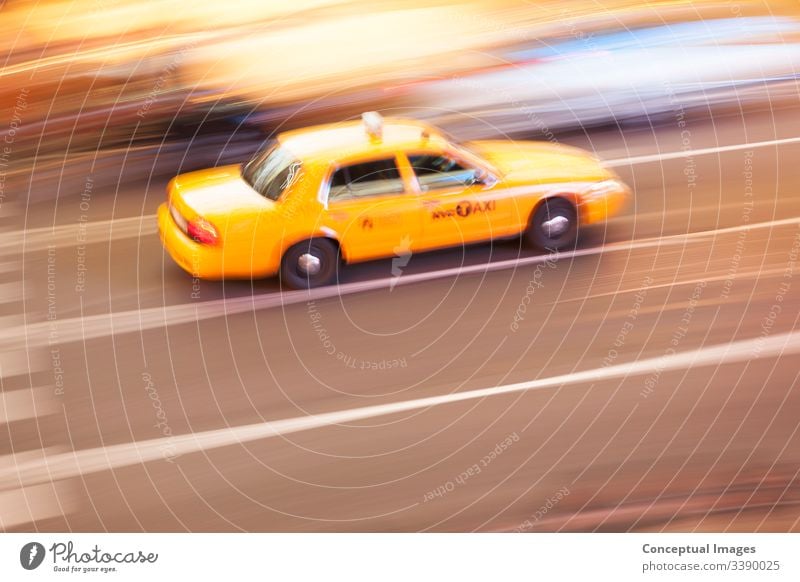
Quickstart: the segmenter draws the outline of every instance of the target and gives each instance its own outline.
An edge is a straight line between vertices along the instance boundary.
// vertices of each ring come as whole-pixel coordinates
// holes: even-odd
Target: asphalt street
[[[2,372],[9,439],[0,439],[0,493],[5,501],[49,494],[48,512],[22,500],[23,511],[1,524],[7,530],[146,531],[623,531],[698,530],[787,531],[800,529],[800,436],[798,430],[800,355],[800,166],[800,118],[797,108],[720,114],[716,117],[568,136],[563,141],[590,148],[610,162],[636,194],[625,215],[585,234],[577,252],[540,256],[513,240],[417,255],[395,276],[390,259],[345,268],[339,288],[282,295],[275,281],[198,282],[180,270],[161,249],[151,213],[163,199],[163,180],[122,180],[114,192],[78,185],[58,197],[21,207],[20,230],[0,235],[0,254],[20,259],[25,286],[25,319],[0,331],[1,348],[28,360],[34,391],[27,391],[29,376]]]

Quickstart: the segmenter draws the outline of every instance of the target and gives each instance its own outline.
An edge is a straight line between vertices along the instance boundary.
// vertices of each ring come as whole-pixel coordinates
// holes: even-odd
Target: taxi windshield
[[[281,195],[295,180],[300,172],[301,163],[284,147],[273,145],[258,154],[244,166],[242,173],[243,179],[255,190],[270,200],[277,201]]]

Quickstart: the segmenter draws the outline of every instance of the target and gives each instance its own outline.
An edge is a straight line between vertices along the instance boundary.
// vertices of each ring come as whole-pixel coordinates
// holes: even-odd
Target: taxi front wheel
[[[293,289],[299,289],[317,287],[327,285],[333,282],[336,276],[339,264],[339,251],[336,243],[324,238],[315,238],[297,244],[291,247],[284,255],[281,263],[280,274],[281,283]]]
[[[554,198],[543,201],[533,214],[528,228],[525,234],[525,239],[534,246],[542,250],[552,251],[561,250],[574,247],[577,239],[578,231],[577,213],[573,204],[568,200],[561,198]]]

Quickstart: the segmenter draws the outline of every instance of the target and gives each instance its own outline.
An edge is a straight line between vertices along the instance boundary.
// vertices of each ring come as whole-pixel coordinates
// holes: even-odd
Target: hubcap
[[[548,238],[558,237],[568,230],[570,222],[568,218],[564,216],[558,215],[542,223],[542,226]]]
[[[321,268],[321,259],[309,253],[303,253],[298,259],[297,265],[300,272],[306,275],[312,276],[318,274]]]

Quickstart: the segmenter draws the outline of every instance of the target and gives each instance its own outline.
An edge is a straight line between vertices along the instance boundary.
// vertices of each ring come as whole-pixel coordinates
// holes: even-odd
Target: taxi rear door
[[[346,259],[351,262],[391,256],[403,256],[416,250],[422,234],[422,207],[419,194],[411,184],[408,168],[400,168],[396,155],[383,155],[379,157],[336,165],[328,175],[327,211],[325,215],[325,225],[338,234]]]

